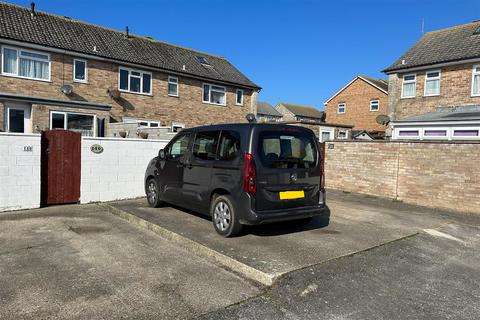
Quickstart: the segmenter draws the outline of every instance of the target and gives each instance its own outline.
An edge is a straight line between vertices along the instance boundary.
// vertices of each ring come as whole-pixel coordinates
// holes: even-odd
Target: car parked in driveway
[[[252,225],[278,221],[297,220],[296,223],[307,223],[315,216],[325,214],[325,192],[323,184],[323,168],[322,157],[318,143],[312,130],[298,126],[271,124],[246,123],[238,124],[212,125],[186,129],[177,134],[159,154],[149,163],[145,176],[145,189],[149,206],[160,207],[163,201],[211,216],[215,230],[221,235],[227,237],[237,234],[244,225]]]

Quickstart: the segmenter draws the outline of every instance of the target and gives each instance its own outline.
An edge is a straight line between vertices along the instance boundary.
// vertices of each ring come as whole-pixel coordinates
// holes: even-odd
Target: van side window
[[[209,131],[207,132],[199,132],[196,134],[195,141],[193,147],[193,154],[196,158],[204,160],[216,160],[216,153],[218,142],[220,131]]]
[[[183,156],[187,151],[188,145],[190,141],[190,134],[185,134],[176,138],[173,142],[169,147],[166,154],[168,159],[177,159]]]
[[[235,159],[239,155],[240,149],[240,136],[237,132],[231,131],[222,131],[222,134],[220,142],[219,153],[219,159],[222,160],[227,161]]]

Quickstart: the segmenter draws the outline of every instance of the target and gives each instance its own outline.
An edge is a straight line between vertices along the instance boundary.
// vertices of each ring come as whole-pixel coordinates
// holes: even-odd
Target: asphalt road
[[[204,315],[198,319],[263,319],[336,319],[479,319],[480,315],[480,227],[453,223],[436,230],[430,229],[405,239],[396,241],[364,252],[341,258],[291,273],[275,285],[267,292],[247,301]]]

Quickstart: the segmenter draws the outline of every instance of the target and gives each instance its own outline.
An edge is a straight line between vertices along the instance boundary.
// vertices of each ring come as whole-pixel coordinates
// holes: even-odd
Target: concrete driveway
[[[296,227],[288,223],[249,227],[238,237],[225,239],[215,233],[210,219],[176,208],[167,207],[161,208],[149,208],[145,199],[114,202],[109,205],[114,208],[113,212],[137,224],[147,226],[188,249],[204,257],[242,274],[246,277],[264,284],[269,285],[283,275],[293,271],[333,259],[365,250],[415,234],[429,228],[437,228],[449,223],[450,219],[447,213],[380,199],[351,195],[340,192],[330,192],[327,200],[331,213],[331,218],[329,227],[321,227],[321,221],[317,220],[304,227]]]
[[[258,293],[259,287],[198,257],[144,229],[135,227],[120,219],[107,213],[97,205],[72,205],[4,214],[0,214],[0,319],[168,319],[189,318],[233,304]]]
[[[480,226],[480,217],[462,215],[407,205],[386,200],[337,192],[329,192],[331,224],[321,228],[317,221],[305,227],[295,227],[288,223],[247,228],[238,238],[225,239],[216,235],[209,219],[174,208],[149,209],[144,199],[114,202],[106,205],[61,206],[21,212],[0,214],[0,319],[176,319],[181,318],[220,319],[446,319],[477,319],[480,312]],[[267,288],[258,283],[274,284]],[[118,219],[111,212],[129,221]]]

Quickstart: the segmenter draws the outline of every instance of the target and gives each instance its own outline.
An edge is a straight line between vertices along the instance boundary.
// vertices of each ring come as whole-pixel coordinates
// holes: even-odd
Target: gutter
[[[390,69],[385,69],[381,71],[387,75],[391,74],[398,73],[404,73],[413,71],[424,70],[442,67],[447,66],[462,64],[475,63],[480,62],[480,58],[478,57],[476,58],[453,60],[447,62],[443,62],[432,64],[426,64],[404,68]]]
[[[22,41],[0,38],[0,42],[9,45],[18,46],[43,51],[48,51],[82,58],[109,62],[135,68],[139,68],[152,71],[158,71],[175,75],[184,76],[204,81],[208,81],[226,85],[235,87],[260,91],[262,88],[258,86],[253,86],[212,78],[199,76],[186,72],[181,72],[165,68],[155,67],[123,61],[91,54],[87,54],[79,52],[42,45]]]

